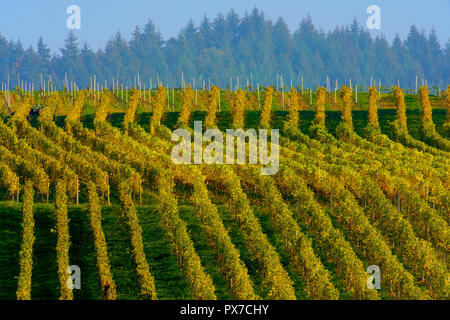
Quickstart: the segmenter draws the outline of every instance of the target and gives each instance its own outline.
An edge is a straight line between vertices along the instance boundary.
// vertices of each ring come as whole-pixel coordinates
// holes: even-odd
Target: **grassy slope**
[[[159,226],[159,217],[157,211],[157,203],[150,193],[145,193],[144,198],[144,206],[137,207],[139,219],[143,230],[144,248],[155,283],[159,299],[186,299],[190,298],[188,285],[178,266],[176,257],[172,254],[170,245],[164,237],[164,232]],[[57,299],[59,295],[55,248],[56,242],[54,205],[38,204],[35,207],[36,235],[32,291],[32,299]],[[116,283],[119,299],[136,299],[139,295],[139,287],[135,271],[135,265],[132,255],[126,228],[118,204],[103,208],[103,225],[107,243],[113,277]],[[85,206],[74,206],[69,206],[70,230],[72,245],[70,249],[70,263],[81,266],[82,289],[75,292],[75,299],[99,299],[102,295],[99,285],[94,246],[87,213]],[[0,299],[14,299],[19,269],[18,258],[21,239],[21,204],[10,202],[0,202],[0,264]],[[186,223],[195,247],[206,270],[211,276],[216,287],[216,296],[221,299],[229,299],[230,295],[226,287],[225,281],[219,270],[215,255],[208,245],[208,239],[195,213],[195,208],[180,200],[180,216]],[[241,253],[242,259],[248,267],[249,274],[255,284],[255,290],[263,298],[266,294],[261,287],[261,277],[258,273],[258,266],[251,258],[246,248],[238,227],[231,217],[226,205],[220,199],[214,199],[232,240]],[[260,220],[264,231],[279,253],[282,261],[294,282],[297,298],[305,298],[303,282],[289,266],[289,262],[279,242],[269,219],[260,208],[255,207],[255,213]],[[420,110],[416,108],[408,108],[408,123],[411,134],[415,137],[419,137]],[[395,118],[395,109],[379,109],[380,124],[384,133],[389,133],[389,122]],[[360,134],[366,123],[367,111],[363,110],[353,110],[355,130]],[[314,111],[300,111],[301,130],[308,134],[308,128],[314,117]],[[327,126],[333,133],[340,120],[340,111],[327,111]],[[445,109],[434,109],[432,115],[439,133],[442,129],[442,124],[445,118]],[[260,111],[248,111],[247,116],[247,127],[257,128]],[[220,129],[228,128],[231,120],[229,112],[220,112],[218,116],[218,125]],[[273,113],[273,126],[280,128],[287,112],[279,110]],[[178,114],[174,112],[165,114],[164,123],[171,128],[175,125]],[[137,121],[144,127],[148,126],[150,113],[140,113]],[[110,119],[113,124],[119,127],[124,114],[114,114]],[[342,299],[348,296],[337,279],[333,278],[333,282],[340,291]],[[204,120],[205,112],[195,112],[191,120]],[[91,125],[92,117],[88,115],[85,122],[86,127]],[[325,263],[326,267],[332,272],[332,266]],[[63,119],[58,117],[57,122],[61,124]],[[112,195],[113,203],[116,197]]]

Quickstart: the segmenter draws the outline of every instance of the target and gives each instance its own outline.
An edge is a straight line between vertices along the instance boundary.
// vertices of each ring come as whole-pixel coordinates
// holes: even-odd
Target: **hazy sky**
[[[66,24],[67,16],[66,10],[69,5],[75,4],[81,8],[81,29],[75,32],[81,43],[86,41],[93,50],[103,46],[118,30],[128,40],[136,25],[143,26],[150,18],[166,39],[176,35],[189,19],[193,18],[197,24],[205,14],[212,20],[219,12],[226,13],[232,8],[241,15],[255,7],[260,8],[273,22],[280,16],[284,18],[291,31],[295,30],[303,17],[310,14],[315,25],[326,32],[338,25],[347,25],[356,17],[364,27],[368,16],[366,9],[369,5],[376,4],[381,8],[381,30],[371,31],[373,34],[382,33],[391,41],[397,31],[403,39],[407,34],[410,26],[414,24],[428,32],[434,27],[443,46],[450,37],[450,0],[434,0],[430,1],[416,0],[262,0],[190,0],[186,1],[174,0],[155,1],[151,0],[129,0],[125,1],[109,0],[22,0],[6,1],[2,0],[0,14],[0,33],[8,39],[20,39],[25,47],[36,43],[40,35],[54,52],[63,46],[63,41],[68,31]]]

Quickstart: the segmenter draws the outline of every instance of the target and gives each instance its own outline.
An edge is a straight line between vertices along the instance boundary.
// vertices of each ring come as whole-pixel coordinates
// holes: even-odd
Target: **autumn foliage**
[[[31,286],[33,263],[33,248],[35,240],[34,231],[35,224],[33,214],[34,191],[32,182],[28,180],[25,185],[25,189],[23,197],[22,220],[22,243],[19,255],[20,267],[20,271],[17,290],[17,300],[31,300]]]
[[[422,122],[424,123],[428,122],[432,122],[432,107],[429,99],[429,95],[428,88],[425,86],[421,86],[419,89],[419,96],[420,102],[422,106]]]
[[[180,127],[189,127],[189,120],[192,112],[194,108],[194,92],[191,87],[188,87],[182,91],[181,94],[182,105],[181,110],[179,117],[177,126]]]
[[[216,115],[219,96],[220,90],[217,86],[212,86],[210,94],[207,100],[207,112],[205,120],[205,126],[207,129],[216,127]]]
[[[242,89],[238,88],[237,92],[233,93],[231,101],[231,109],[230,109],[232,120],[232,124],[234,129],[244,128],[245,124],[246,97],[245,93]]]
[[[160,126],[160,122],[163,115],[165,104],[166,106],[167,96],[167,91],[165,87],[161,86],[159,86],[154,101],[153,113],[150,124],[151,133],[154,134],[156,129]]]
[[[68,284],[69,274],[66,272],[70,264],[69,259],[70,238],[69,231],[69,221],[67,207],[67,203],[66,184],[62,181],[58,181],[56,187],[56,220],[57,242],[56,248],[59,280],[60,286],[60,300],[73,300],[73,290],[68,288]]]
[[[377,113],[378,105],[378,99],[379,101],[377,90],[375,86],[373,86],[369,88],[368,109],[368,125],[374,128],[375,129],[379,129],[378,112]]]
[[[294,87],[291,87],[289,94],[289,100],[290,102],[288,108],[289,112],[288,119],[288,125],[289,127],[297,129],[299,125],[299,108],[298,97],[297,92]]]
[[[106,241],[102,226],[102,219],[101,206],[95,184],[91,182],[88,186],[88,202],[90,223],[92,232],[94,237],[94,241],[96,252],[96,258],[98,271],[100,279],[100,283],[102,290],[104,299],[109,300],[116,300],[116,286],[111,273]]]
[[[315,121],[316,124],[325,127],[325,108],[326,92],[325,88],[322,87],[318,89],[317,94],[316,106]]]
[[[342,122],[344,123],[349,127],[347,128],[353,129],[352,110],[352,105],[351,92],[348,86],[344,85],[343,85],[341,90],[342,98],[342,116],[341,114]]]
[[[406,109],[406,105],[403,92],[400,88],[399,88],[395,86],[393,88],[397,106],[396,120],[397,120],[401,128],[402,129],[407,131],[407,122]]]
[[[130,93],[128,108],[125,114],[123,123],[124,131],[125,132],[127,132],[129,127],[130,123],[134,123],[135,119],[135,117],[139,104],[139,99],[140,101],[139,95],[139,91],[134,88],[133,88]]]
[[[260,118],[260,127],[264,129],[270,129],[271,123],[270,125],[271,119],[272,104],[273,96],[273,89],[272,87],[268,87],[265,93],[265,99]]]

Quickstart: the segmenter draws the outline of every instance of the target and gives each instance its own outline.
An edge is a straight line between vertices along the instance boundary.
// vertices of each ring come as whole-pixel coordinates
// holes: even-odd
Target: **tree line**
[[[327,32],[322,31],[315,26],[310,16],[304,18],[292,33],[281,16],[275,23],[268,18],[257,8],[241,17],[233,9],[226,14],[218,14],[212,21],[205,16],[197,26],[191,19],[176,37],[165,40],[150,19],[144,27],[137,26],[128,41],[118,32],[106,43],[105,47],[96,52],[86,43],[80,45],[75,34],[70,31],[59,54],[52,54],[41,36],[35,48],[31,46],[25,50],[20,41],[8,40],[0,34],[0,81],[7,82],[9,77],[10,89],[23,81],[34,82],[34,88],[39,89],[41,74],[45,80],[51,77],[55,86],[62,87],[65,78],[76,83],[79,88],[91,85],[94,74],[98,83],[112,87],[112,81],[131,87],[135,84],[138,73],[141,87],[156,87],[158,80],[165,85],[181,87],[182,78],[196,88],[213,83],[222,87],[238,87],[281,84],[281,77],[285,87],[290,87],[290,78],[295,85],[303,83],[304,87],[325,86],[328,76],[330,88],[334,88],[336,78],[339,85],[351,81],[366,88],[371,84],[371,78],[383,85],[399,84],[403,87],[415,88],[416,75],[420,85],[423,78],[431,86],[445,87],[450,81],[450,39],[442,46],[434,29],[428,34],[412,25],[405,40],[397,35],[390,44],[383,35],[374,37],[356,20],[345,26],[336,26],[334,30]]]

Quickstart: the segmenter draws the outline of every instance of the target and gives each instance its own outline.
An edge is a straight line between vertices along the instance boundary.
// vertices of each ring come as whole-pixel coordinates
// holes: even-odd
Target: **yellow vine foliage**
[[[325,120],[326,118],[325,111],[326,91],[324,87],[320,87],[317,92],[316,106],[315,121],[316,124],[325,127]]]
[[[0,144],[0,161],[3,162],[9,166],[16,172],[21,172],[22,175],[28,178],[33,181],[34,185],[39,193],[43,195],[48,195],[48,187],[50,180],[44,169],[25,159],[13,153],[7,148]]]
[[[110,108],[111,105],[113,101],[113,97],[110,93],[108,89],[106,88],[102,93],[100,97],[100,103],[97,109],[94,120],[94,126],[96,127],[106,121],[109,114]]]
[[[107,300],[116,300],[116,286],[112,276],[107,250],[107,245],[102,227],[102,218],[101,207],[95,183],[90,182],[88,185],[88,200],[90,223],[94,238],[94,242],[96,251],[97,266],[104,299]]]
[[[82,115],[83,109],[87,98],[87,94],[85,90],[81,90],[77,92],[77,93],[72,110],[67,114],[66,121],[66,125],[80,120]]]
[[[127,133],[129,126],[130,123],[134,123],[135,119],[135,117],[139,104],[139,93],[137,89],[136,88],[132,88],[129,98],[129,103],[128,108],[124,117],[123,124],[125,133]]]
[[[17,300],[31,300],[31,283],[33,263],[33,248],[35,239],[34,232],[35,224],[33,214],[33,201],[34,193],[33,184],[31,181],[27,181],[25,185],[25,191],[23,197],[23,201],[22,216],[23,220],[22,225],[23,230],[22,233],[22,241],[20,253],[19,252],[20,269],[17,292],[16,291]]]
[[[48,96],[45,102],[45,106],[42,110],[39,117],[39,121],[53,121],[58,107],[62,102],[62,101],[58,93],[53,93]]]
[[[69,231],[69,221],[67,207],[66,183],[62,181],[58,181],[56,185],[56,220],[57,242],[56,249],[57,255],[58,273],[60,285],[60,300],[73,300],[73,294],[72,289],[69,289],[67,285],[67,281],[69,277],[67,270],[70,264],[69,259],[70,238]]]
[[[181,97],[182,105],[181,110],[178,121],[178,126],[181,127],[189,127],[189,121],[191,114],[191,113],[194,108],[194,92],[190,86],[181,92]]]
[[[446,151],[450,151],[450,144],[448,140],[440,135],[436,130],[432,117],[432,107],[429,98],[429,94],[427,86],[421,86],[419,89],[419,97],[422,107],[422,124],[421,128],[422,138],[424,142],[438,148]],[[444,134],[448,135],[450,129],[448,123],[444,123],[443,127],[444,131]]]
[[[326,210],[317,203],[314,197],[314,192],[308,188],[304,179],[300,177],[291,169],[289,165],[283,166],[283,175],[277,175],[276,181],[283,191],[291,195],[294,203],[301,203],[300,208],[295,209],[298,214],[308,216],[305,222],[308,227],[308,234],[321,248],[329,253],[326,258],[328,261],[337,266],[336,273],[345,279],[344,284],[356,299],[377,299],[377,293],[372,290],[367,289],[366,284],[367,275],[362,263],[353,250],[350,244],[339,230],[333,227],[330,216],[326,212]],[[301,208],[308,208],[308,210],[302,210]]]
[[[256,96],[250,92],[247,92],[246,97],[246,106],[251,110],[256,110],[254,109],[258,106],[258,102]]]
[[[207,104],[207,114],[205,120],[205,126],[207,129],[212,128],[216,128],[216,115],[219,96],[219,88],[213,85],[211,89],[211,93],[208,99]]]
[[[6,164],[0,163],[0,185],[6,188],[11,196],[18,194],[19,190],[19,178]]]
[[[450,137],[450,85],[449,85],[444,93],[444,105],[447,110],[446,113],[446,118],[445,122],[443,126],[444,127],[444,131],[447,133],[447,137]]]
[[[444,99],[445,97],[444,104],[445,108],[447,109],[446,116],[446,121],[449,122],[450,122],[450,85],[449,85],[444,93]]]
[[[11,104],[11,112],[14,113],[16,112],[20,105],[20,103],[22,100],[22,99],[19,95],[19,94],[13,91],[8,93],[9,100]],[[5,108],[9,107],[8,106],[8,104],[5,100]]]
[[[272,87],[268,87],[265,93],[265,101],[262,110],[260,118],[260,127],[266,129],[270,129],[271,115],[272,106],[273,94],[273,89]]]
[[[369,88],[368,107],[368,124],[374,128],[379,128],[378,113],[377,114],[379,95],[378,97],[377,88],[373,86]]]
[[[255,293],[253,287],[253,283],[248,274],[248,271],[245,265],[240,259],[239,251],[234,246],[218,212],[217,208],[210,199],[208,190],[205,182],[205,178],[195,165],[193,168],[185,167],[184,177],[188,182],[193,184],[194,191],[192,195],[191,200],[198,209],[197,214],[202,220],[206,228],[205,229],[211,242],[211,246],[218,256],[218,260],[221,266],[220,270],[226,280],[233,297],[239,300],[256,300],[260,299]]]
[[[399,122],[400,126],[403,130],[407,130],[407,122],[406,109],[406,105],[403,92],[401,89],[396,86],[393,87],[393,88],[397,106],[397,110],[396,119]]]
[[[419,89],[419,96],[420,102],[422,106],[422,123],[430,122],[434,121],[432,119],[432,108],[431,104],[429,100],[429,95],[428,88],[425,86],[421,86]]]
[[[6,114],[7,112],[7,105],[8,107],[6,100],[6,94],[2,91],[0,91],[0,114]]]
[[[306,109],[306,105],[303,95],[301,91],[297,91],[298,101],[299,106],[299,110],[304,110]]]
[[[12,118],[14,120],[26,120],[32,109],[34,104],[35,104],[34,99],[31,95],[25,95],[22,100],[18,100],[17,102],[17,106],[14,114]]]
[[[194,245],[187,230],[186,223],[179,217],[178,204],[173,192],[174,183],[172,176],[162,171],[158,183],[158,193],[160,203],[158,207],[158,211],[161,217],[161,225],[164,229],[170,242],[172,243],[175,253],[179,260],[181,269],[186,279],[190,286],[192,297],[199,300],[216,300],[215,289],[212,279],[205,271],[201,263],[200,258],[195,250]]]
[[[150,272],[148,263],[145,256],[142,235],[142,229],[139,223],[136,209],[131,196],[131,191],[128,185],[128,181],[123,181],[119,186],[120,200],[123,214],[126,220],[130,234],[131,245],[136,265],[136,269],[141,288],[140,294],[142,298],[155,300],[157,299],[154,279]]]
[[[244,128],[245,122],[245,110],[246,96],[245,92],[241,89],[239,88],[233,95],[231,101],[231,114],[233,126],[233,128],[237,129],[238,128]]]
[[[347,85],[343,85],[341,91],[343,102],[342,110],[342,114],[341,117],[343,122],[347,124],[347,126],[351,129],[353,129],[352,112],[352,105],[351,92],[348,86]]]
[[[299,273],[305,281],[306,285],[306,291],[309,297],[315,299],[320,299],[337,300],[339,297],[339,292],[333,285],[330,280],[330,275],[314,252],[312,246],[312,241],[303,233],[293,217],[289,207],[285,202],[275,183],[271,177],[260,175],[259,172],[255,174],[256,170],[251,173],[246,174],[245,179],[253,182],[256,192],[261,195],[262,206],[265,208],[272,219],[275,229],[280,233],[286,252],[290,259],[291,264]],[[247,167],[243,170],[251,171],[251,167]]]
[[[253,211],[246,194],[242,188],[240,178],[227,166],[214,167],[212,166],[204,167],[207,180],[215,182],[222,186],[220,191],[228,192],[230,204],[230,209],[233,218],[238,224],[249,252],[253,255],[260,266],[260,271],[264,276],[262,286],[268,291],[267,295],[268,299],[281,300],[294,300],[296,299],[292,281],[280,261],[278,254],[275,249],[270,243],[262,230],[259,222]]]
[[[150,126],[151,130],[152,135],[153,134],[155,133],[155,129],[160,126],[160,122],[163,115],[165,104],[166,106],[167,96],[167,91],[165,87],[164,86],[160,86],[156,94],[154,102],[153,114],[151,120]]]
[[[288,126],[294,129],[297,129],[299,125],[299,108],[298,97],[297,92],[294,87],[291,87],[290,90],[289,95],[290,103],[288,108],[289,112],[288,119]]]

